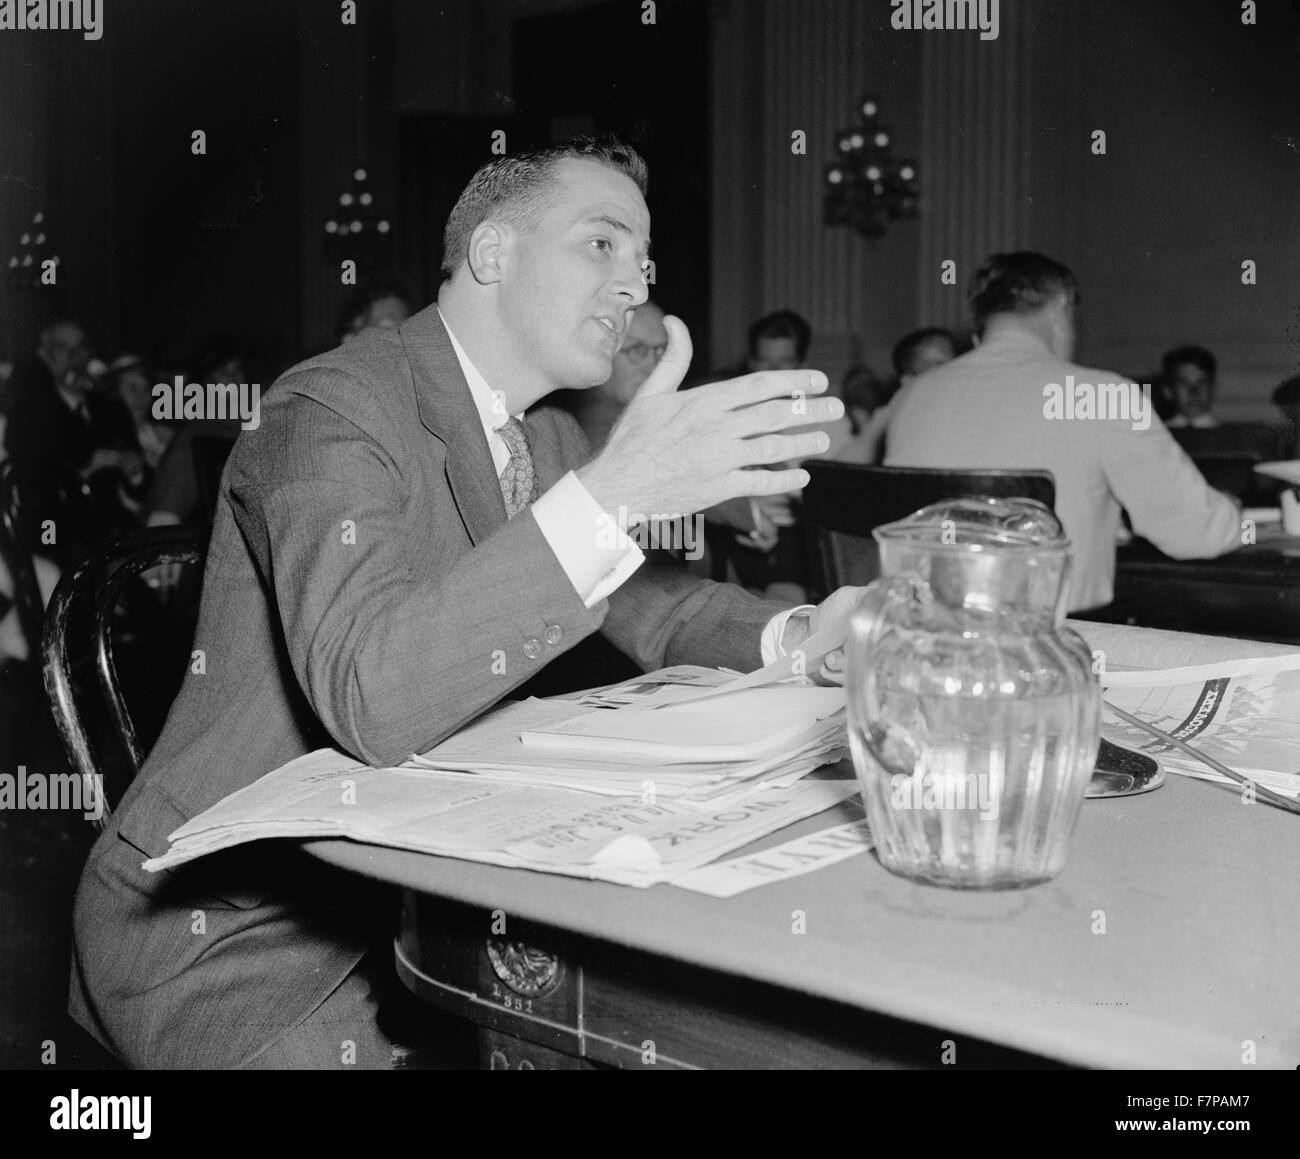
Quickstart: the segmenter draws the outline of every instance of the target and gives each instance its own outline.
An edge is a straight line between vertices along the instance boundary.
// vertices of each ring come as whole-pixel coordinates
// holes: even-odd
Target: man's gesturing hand
[[[823,431],[784,436],[784,429],[835,420],[844,412],[837,398],[814,398],[827,390],[827,378],[820,370],[766,371],[677,393],[691,361],[692,347],[688,331],[682,320],[670,315],[663,320],[670,340],[662,360],[633,397],[598,457],[576,473],[598,503],[611,513],[621,506],[632,514],[686,516],[736,496],[771,495],[796,491],[807,485],[808,475],[803,469],[749,470],[802,458],[827,450],[829,439]]]

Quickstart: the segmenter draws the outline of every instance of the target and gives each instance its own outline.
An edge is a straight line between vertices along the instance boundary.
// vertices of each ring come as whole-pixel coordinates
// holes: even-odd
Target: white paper
[[[674,886],[720,898],[728,898],[758,887],[804,875],[869,851],[874,845],[866,820],[860,820],[827,828],[781,844],[766,850],[699,868],[673,881]]]
[[[1300,796],[1300,655],[1221,662],[1156,672],[1108,673],[1104,678],[1106,700],[1260,784],[1293,797]],[[1223,783],[1231,781],[1187,753],[1105,712],[1103,705],[1103,733],[1110,741],[1149,755],[1174,772]]]

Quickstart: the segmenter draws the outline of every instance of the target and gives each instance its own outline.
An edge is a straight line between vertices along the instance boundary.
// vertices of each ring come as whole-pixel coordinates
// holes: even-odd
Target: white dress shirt
[[[644,561],[644,554],[597,502],[572,470],[528,507],[552,551],[575,590],[588,608],[610,597]],[[498,429],[510,418],[502,393],[491,388],[469,357],[440,313],[478,412],[498,477],[509,463],[510,452]],[[797,608],[775,615],[765,628],[761,640],[762,659],[765,666],[785,654],[780,644],[788,618]]]
[[[619,528],[610,526],[610,518],[573,472],[569,472],[528,508],[570,582],[587,607],[592,607],[615,591],[645,560],[642,551]],[[509,463],[511,453],[498,431],[509,419],[502,393],[492,389],[474,365],[443,317],[443,321],[473,398],[498,477]]]

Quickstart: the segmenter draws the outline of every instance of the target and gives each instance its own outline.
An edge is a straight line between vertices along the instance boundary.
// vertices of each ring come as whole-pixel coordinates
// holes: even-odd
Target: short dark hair
[[[1030,251],[992,254],[978,269],[970,290],[969,298],[976,329],[982,332],[987,319],[997,314],[1031,314],[1041,309],[1057,296],[1065,292],[1076,304],[1079,300],[1075,276],[1069,268],[1043,255]]]
[[[957,348],[957,343],[953,334],[943,327],[926,327],[907,334],[897,342],[892,351],[892,363],[897,377],[913,373],[916,355],[921,348],[932,341],[940,339],[947,341],[955,353]]]
[[[1162,364],[1164,378],[1168,381],[1172,381],[1174,369],[1184,364],[1192,364],[1205,372],[1212,381],[1217,376],[1217,362],[1213,354],[1205,348],[1194,345],[1185,345],[1170,350],[1163,355]]]
[[[811,328],[808,322],[799,314],[787,308],[764,316],[751,325],[748,332],[748,353],[751,358],[756,356],[759,341],[764,338],[793,339],[796,345],[796,352],[801,363],[806,359],[811,340]]]
[[[446,222],[441,270],[443,281],[452,277],[467,258],[470,235],[484,221],[495,217],[523,227],[535,221],[548,189],[554,184],[555,165],[569,159],[597,161],[630,177],[644,197],[648,188],[648,166],[637,151],[611,134],[599,137],[583,136],[543,146],[529,148],[515,154],[496,158],[479,168],[462,191]]]

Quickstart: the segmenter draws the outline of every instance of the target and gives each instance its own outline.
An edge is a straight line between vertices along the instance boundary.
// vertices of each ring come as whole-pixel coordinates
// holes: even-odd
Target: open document
[[[223,800],[170,835],[168,853],[144,863],[148,871],[164,870],[215,851],[264,837],[336,837],[495,864],[645,886],[674,880],[793,822],[831,808],[857,792],[845,755],[843,691],[795,685],[705,706],[691,704],[678,723],[671,703],[682,694],[732,677],[705,669],[669,669],[575,698],[507,703],[438,746],[396,768],[373,769],[329,748],[305,755]],[[760,708],[780,722],[781,737],[756,756],[722,759],[701,721],[713,718],[731,736],[736,717],[750,718]],[[603,719],[634,718],[627,752],[527,742],[525,734],[564,736],[566,723],[596,713]],[[665,705],[651,728],[643,719],[649,705]],[[620,730],[588,723],[587,730],[610,733],[616,742]]]

